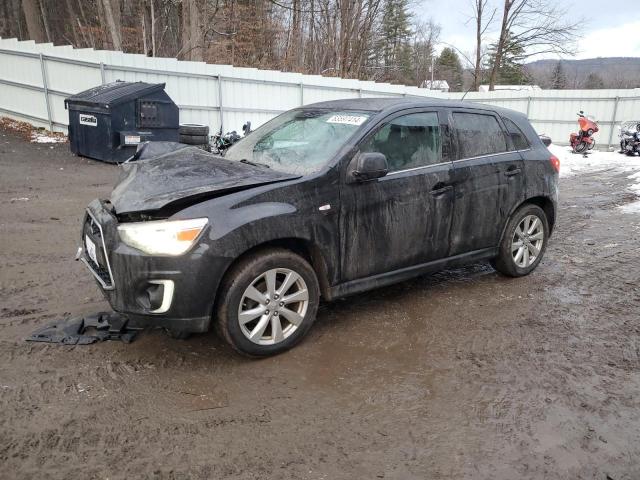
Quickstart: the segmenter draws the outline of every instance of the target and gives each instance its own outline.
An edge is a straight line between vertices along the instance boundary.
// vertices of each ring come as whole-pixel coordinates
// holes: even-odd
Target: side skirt
[[[477,250],[421,264],[363,278],[335,285],[329,288],[329,300],[359,293],[406,280],[414,277],[439,271],[448,268],[460,266],[467,264],[494,257],[497,255],[497,248],[484,248],[486,249]]]

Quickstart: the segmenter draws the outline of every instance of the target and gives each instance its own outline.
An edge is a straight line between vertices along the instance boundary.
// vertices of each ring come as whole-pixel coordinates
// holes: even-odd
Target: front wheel
[[[319,299],[319,286],[314,270],[305,259],[287,250],[281,249],[268,249],[251,255],[243,260],[226,276],[218,303],[217,314],[217,328],[222,337],[236,350],[244,355],[256,357],[267,356],[283,352],[296,344],[308,331],[315,320]]]
[[[499,247],[498,255],[492,262],[493,267],[504,275],[515,277],[527,275],[533,271],[539,264],[546,249],[549,232],[549,227],[546,214],[538,205],[526,204],[516,210],[509,220]]]
[[[580,142],[573,146],[573,149],[574,153],[582,153],[586,151],[588,147],[587,143],[583,141]]]

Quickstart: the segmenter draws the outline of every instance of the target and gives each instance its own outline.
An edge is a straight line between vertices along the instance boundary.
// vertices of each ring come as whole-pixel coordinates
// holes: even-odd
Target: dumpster
[[[123,162],[135,153],[138,144],[147,141],[179,141],[179,109],[164,90],[165,83],[156,84],[118,81],[84,91],[65,99],[65,107],[69,112],[69,121],[68,134],[71,151],[75,154],[112,163]]]

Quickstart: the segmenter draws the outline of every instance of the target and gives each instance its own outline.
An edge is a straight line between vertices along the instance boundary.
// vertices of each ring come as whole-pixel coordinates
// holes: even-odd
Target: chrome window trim
[[[514,150],[503,152],[494,153],[471,157],[468,157],[460,159],[453,160],[454,163],[457,162],[469,160],[479,159],[488,157],[499,156],[509,154],[522,152],[526,152],[531,150],[531,148],[527,149],[521,150]]]
[[[94,276],[105,290],[115,290],[115,285],[111,268],[106,247],[104,240],[104,235],[103,230],[101,224],[97,220],[95,216],[91,213],[89,209],[86,209],[86,213],[88,214],[98,227],[100,231],[102,247],[105,255],[105,259],[107,264],[107,271],[108,271],[111,283],[111,286],[106,285],[106,284],[94,270],[88,262],[84,255],[80,259],[87,267]],[[85,253],[84,242],[84,238],[82,238],[83,254]]]
[[[380,178],[383,179],[396,174],[414,171],[443,165],[451,165],[452,162],[448,161],[446,162],[440,162],[435,164],[425,165],[417,167],[408,168],[408,169],[399,170],[387,173],[385,176]]]

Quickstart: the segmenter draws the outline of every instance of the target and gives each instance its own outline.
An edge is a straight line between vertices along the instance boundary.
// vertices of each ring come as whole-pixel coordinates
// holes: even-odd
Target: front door
[[[511,212],[524,198],[524,164],[521,156],[516,150],[503,129],[502,121],[494,112],[468,109],[469,110],[453,110],[452,121],[457,154],[454,163],[453,181],[455,192],[455,208],[451,230],[451,246],[450,255],[461,254],[475,250],[497,246],[504,226]]]
[[[360,143],[359,152],[379,152],[386,156],[389,168],[387,176],[368,182],[343,184],[341,194],[341,269],[343,281],[354,280],[423,263],[446,256],[453,206],[453,190],[451,182],[452,165],[449,156],[449,138],[445,135],[447,122],[446,113],[436,109],[414,110],[396,114],[388,118]]]

